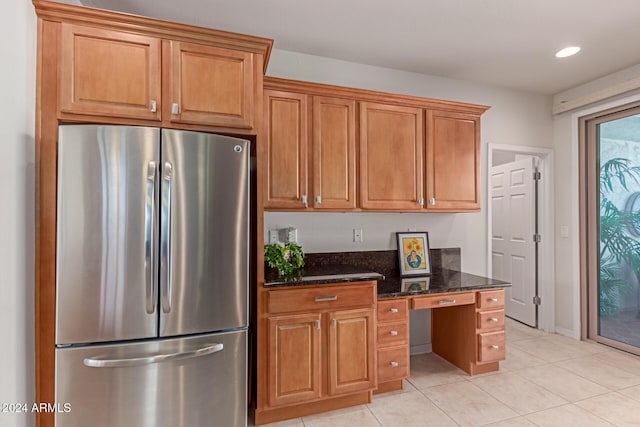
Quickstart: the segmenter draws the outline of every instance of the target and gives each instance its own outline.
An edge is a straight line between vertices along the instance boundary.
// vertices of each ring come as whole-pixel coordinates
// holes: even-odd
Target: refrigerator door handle
[[[155,283],[154,270],[155,259],[154,255],[155,249],[155,202],[156,172],[157,166],[155,161],[149,161],[147,167],[146,197],[145,204],[145,248],[146,300],[146,310],[148,314],[153,314],[156,308]]]
[[[172,217],[172,202],[171,198],[172,194],[173,170],[173,166],[169,161],[165,161],[162,175],[163,182],[162,191],[162,219],[161,242],[161,249],[162,271],[161,279],[162,293],[162,311],[168,314],[171,310],[171,301],[172,283],[171,275],[171,249]]]
[[[225,346],[221,343],[214,343],[198,349],[189,351],[149,356],[119,359],[111,359],[85,358],[83,362],[85,366],[89,367],[98,368],[128,367],[147,365],[171,361],[181,360],[203,356],[222,351]]]

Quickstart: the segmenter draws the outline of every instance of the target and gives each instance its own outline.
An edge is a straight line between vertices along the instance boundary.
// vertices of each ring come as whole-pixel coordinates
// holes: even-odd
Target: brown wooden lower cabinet
[[[267,298],[269,311],[266,320],[268,331],[267,398],[265,407],[256,409],[256,425],[371,401],[371,391],[377,387],[375,309],[375,281],[353,284],[269,290]]]

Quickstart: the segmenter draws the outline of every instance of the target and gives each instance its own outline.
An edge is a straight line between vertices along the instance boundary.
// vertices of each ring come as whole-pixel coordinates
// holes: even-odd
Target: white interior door
[[[534,238],[536,231],[535,201],[534,158],[530,157],[525,159],[492,167],[490,180],[492,207],[492,274],[495,278],[509,282],[513,285],[506,289],[506,316],[537,328],[537,306],[533,303],[536,292],[536,245]]]

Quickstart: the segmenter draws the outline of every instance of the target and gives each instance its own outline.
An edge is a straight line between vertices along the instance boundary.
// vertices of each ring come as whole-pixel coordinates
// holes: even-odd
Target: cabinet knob
[[[498,298],[490,298],[490,301],[493,302],[498,302]]]
[[[422,198],[418,198],[418,203],[420,206],[424,206],[424,199]]]
[[[316,203],[321,204],[322,202],[322,198],[319,194],[317,197],[316,195]]]
[[[432,206],[436,204],[436,199],[434,198],[430,198],[429,201],[429,205],[433,205]]]
[[[306,208],[307,204],[307,195],[302,195],[301,197],[301,201],[304,205]]]
[[[398,308],[394,308],[396,307],[390,309],[391,314],[392,313],[397,313],[399,312]]]
[[[179,105],[176,103],[172,103],[171,113],[174,115],[180,114],[179,113]]]
[[[157,104],[156,100],[151,100],[149,106],[149,110],[154,113],[157,111]]]
[[[391,367],[394,368],[398,367],[399,365],[399,363],[395,361],[391,361],[390,364]]]
[[[498,345],[491,345],[491,349],[492,349],[496,350],[500,348]]]
[[[315,320],[314,325],[315,329],[320,330],[320,320]]]
[[[390,335],[393,336],[398,336],[398,331],[392,330],[391,332],[390,330]]]
[[[490,318],[490,321],[496,323],[494,322],[498,322],[498,318],[497,318],[493,317],[495,318]]]

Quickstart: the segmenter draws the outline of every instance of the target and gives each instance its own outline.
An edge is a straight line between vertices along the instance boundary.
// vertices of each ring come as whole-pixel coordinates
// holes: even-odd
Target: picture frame
[[[429,289],[430,280],[430,276],[418,276],[414,277],[403,278],[401,281],[401,292],[416,293],[425,291]]]
[[[396,232],[399,261],[400,277],[412,276],[425,276],[431,274],[430,250],[427,232]]]

